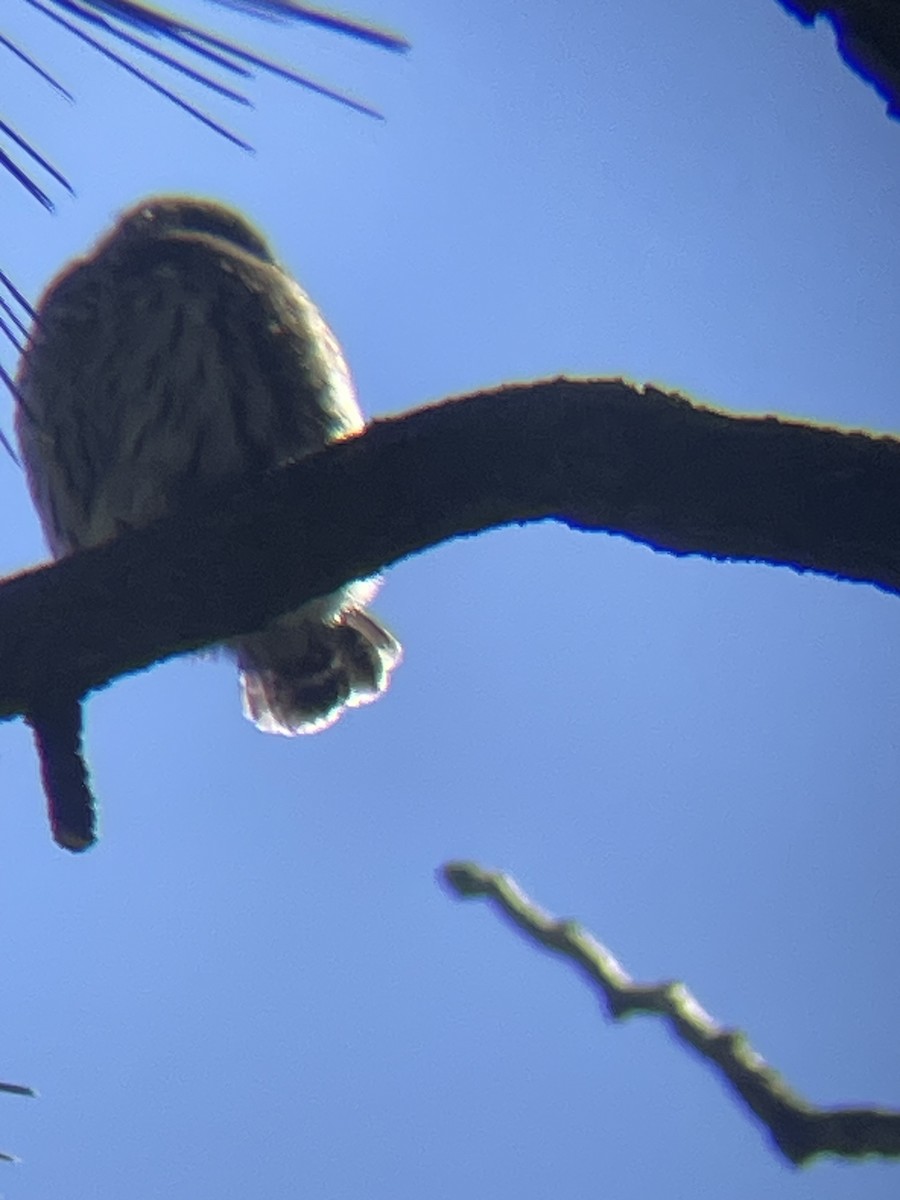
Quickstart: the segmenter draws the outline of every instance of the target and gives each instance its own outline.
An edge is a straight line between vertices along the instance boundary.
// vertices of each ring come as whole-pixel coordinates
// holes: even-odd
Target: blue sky
[[[87,745],[103,812],[101,844],[77,858],[51,844],[29,734],[18,722],[0,729],[0,945],[0,1077],[36,1085],[39,1101],[0,1096],[0,1144],[25,1159],[0,1177],[8,1200],[246,1196],[448,1200],[468,1190],[501,1197],[884,1198],[897,1195],[897,1166],[821,1162],[800,1173],[785,1167],[713,1075],[648,1018],[612,1027],[575,973],[520,941],[483,905],[454,903],[435,884],[435,868],[460,856],[509,870],[541,905],[584,921],[639,979],[683,978],[716,1018],[746,1030],[757,1050],[815,1103],[899,1103],[898,1003],[900,611],[894,596],[773,568],[670,558],[626,541],[543,525],[459,541],[394,568],[375,607],[406,644],[406,658],[387,697],[314,739],[267,739],[241,719],[233,669],[224,661],[181,660],[114,684],[89,702]],[[78,95],[73,108],[3,57],[2,112],[75,180],[79,196],[50,217],[2,179],[2,265],[31,297],[132,200],[169,189],[214,195],[245,208],[263,227],[342,337],[368,414],[393,412],[484,385],[567,372],[648,380],[739,412],[774,412],[885,432],[896,430],[900,347],[900,126],[838,58],[828,29],[804,30],[771,0],[540,4],[529,0],[375,0],[355,14],[402,31],[414,45],[405,60],[319,32],[257,22],[185,0],[179,7],[383,108],[378,124],[272,79],[253,86],[254,112],[199,98],[258,147],[254,158],[227,146],[17,3],[4,6],[4,32],[27,43]],[[0,459],[3,571],[14,572],[45,554],[20,472]]]

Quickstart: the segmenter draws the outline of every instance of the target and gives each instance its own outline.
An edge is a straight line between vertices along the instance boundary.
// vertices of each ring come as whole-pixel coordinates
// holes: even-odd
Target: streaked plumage
[[[56,557],[94,545],[174,511],[223,481],[302,457],[362,428],[363,420],[340,346],[309,297],[277,264],[261,235],[239,214],[216,203],[178,196],[149,199],[129,210],[87,256],[72,263],[47,287],[19,370],[16,426],[32,494],[51,550]],[[362,608],[377,591],[379,580],[358,581],[273,622],[264,630],[228,644],[241,670],[245,714],[263,730],[285,734],[312,732],[332,724],[344,708],[369,702],[383,692],[400,657],[399,643]]]

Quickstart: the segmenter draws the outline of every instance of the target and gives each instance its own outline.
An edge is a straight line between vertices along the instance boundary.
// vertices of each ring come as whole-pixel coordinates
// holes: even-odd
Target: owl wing
[[[308,454],[363,425],[350,374],[335,337],[306,293],[281,269],[224,240],[204,234],[175,232],[119,246],[112,240],[56,278],[41,301],[34,331],[19,369],[16,426],[32,492],[50,547],[56,555],[97,543],[177,509],[217,483]]]

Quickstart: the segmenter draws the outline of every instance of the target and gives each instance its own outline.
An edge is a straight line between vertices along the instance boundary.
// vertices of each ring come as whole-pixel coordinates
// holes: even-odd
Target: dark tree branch
[[[870,82],[887,102],[889,116],[900,117],[900,5],[897,0],[780,0],[783,6],[806,24],[812,24],[819,15],[827,17],[835,31],[839,51],[845,62],[863,78]]]
[[[900,1157],[900,1112],[869,1108],[823,1109],[802,1100],[751,1047],[742,1033],[717,1024],[682,983],[636,984],[607,948],[574,921],[556,919],[534,904],[508,875],[479,868],[475,863],[446,863],[440,874],[445,885],[458,898],[486,897],[528,940],[570,959],[598,992],[609,1016],[618,1020],[636,1013],[653,1013],[666,1019],[674,1035],[714,1066],[722,1079],[768,1130],[777,1148],[790,1162],[800,1165],[823,1153],[857,1158],[868,1155]]]
[[[900,592],[900,440],[769,418],[741,417],[694,405],[679,396],[614,380],[556,379],[463,397],[371,424],[364,434],[267,475],[238,483],[202,505],[55,564],[9,578],[0,587],[0,719],[40,709],[45,696],[81,695],[129,671],[262,626],[277,614],[448,539],[508,524],[554,519],[576,528],[619,534],[666,552],[791,566]]]
[[[198,507],[51,566],[10,578],[0,586],[0,720],[24,713],[34,729],[55,837],[67,849],[85,849],[93,839],[93,804],[80,751],[79,697],[129,671],[261,627],[283,612],[445,540],[506,524],[555,519],[577,528],[623,535],[669,553],[768,562],[900,590],[900,441],[768,418],[730,416],[650,388],[639,390],[620,381],[560,379],[465,397],[372,424],[364,434],[290,466],[231,487]]]
[[[26,721],[32,728],[53,837],[58,845],[74,852],[88,849],[96,839],[96,803],[89,784],[87,769],[82,752],[82,706],[78,698],[63,696],[45,697],[40,706],[27,713]]]

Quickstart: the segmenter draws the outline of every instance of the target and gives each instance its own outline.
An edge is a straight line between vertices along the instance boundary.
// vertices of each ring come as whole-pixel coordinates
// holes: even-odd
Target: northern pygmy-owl
[[[308,296],[274,259],[263,237],[239,213],[213,202],[182,196],[151,198],[128,210],[90,253],[65,269],[46,289],[19,371],[16,426],[31,491],[49,546],[56,557],[97,544],[170,513],[221,482],[305,456],[364,426],[352,380],[337,340]],[[344,708],[371,702],[384,691],[401,654],[399,643],[363,607],[377,592],[378,579],[354,582],[226,645],[240,667],[244,712],[261,730],[289,735],[318,731],[335,722]]]

